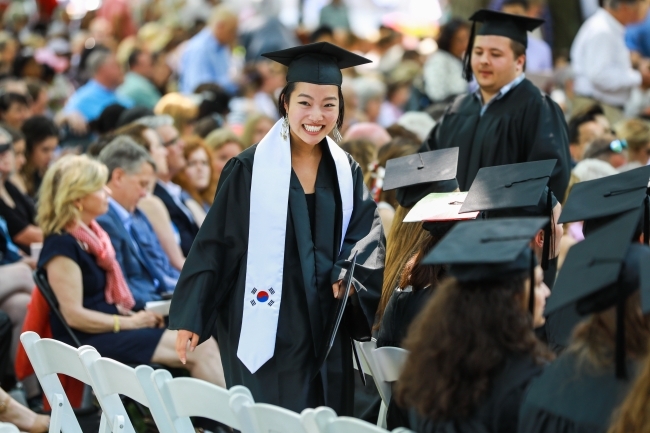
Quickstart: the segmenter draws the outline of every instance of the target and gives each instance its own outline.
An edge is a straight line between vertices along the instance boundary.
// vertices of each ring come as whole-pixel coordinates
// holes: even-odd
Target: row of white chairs
[[[99,433],[136,433],[120,397],[125,396],[148,408],[158,428],[161,433],[195,433],[189,417],[202,417],[214,420],[245,433],[386,433],[387,430],[354,418],[337,416],[332,409],[325,407],[305,410],[300,414],[269,404],[255,403],[249,390],[242,386],[235,386],[228,390],[195,378],[173,378],[167,370],[153,370],[150,366],[144,365],[133,368],[108,358],[104,358],[91,346],[83,346],[77,349],[56,340],[42,339],[34,332],[26,332],[21,335],[21,340],[52,410],[49,433],[83,433],[57,375],[62,374],[78,380],[91,387],[102,411]],[[410,432],[406,429],[397,429],[392,432]]]

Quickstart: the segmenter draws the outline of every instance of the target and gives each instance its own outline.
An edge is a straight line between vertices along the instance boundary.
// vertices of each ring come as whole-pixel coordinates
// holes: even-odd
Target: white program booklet
[[[145,304],[145,310],[153,312],[168,317],[171,303],[171,300],[162,300],[160,301],[150,301]]]

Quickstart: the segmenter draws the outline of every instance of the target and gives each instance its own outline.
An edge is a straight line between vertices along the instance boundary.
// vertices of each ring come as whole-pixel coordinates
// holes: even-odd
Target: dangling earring
[[[342,137],[338,128],[338,125],[335,125],[334,130],[333,128],[332,134],[334,141],[338,144],[340,144],[342,141]]]
[[[288,139],[289,131],[289,127],[288,114],[285,114],[285,115],[281,128],[281,135],[282,139],[286,141]]]

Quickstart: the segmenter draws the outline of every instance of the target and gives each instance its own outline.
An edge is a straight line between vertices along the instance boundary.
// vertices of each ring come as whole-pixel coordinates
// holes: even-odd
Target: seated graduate
[[[617,219],[625,212],[637,209],[643,210],[639,215],[639,220],[633,225],[636,229],[629,238],[629,243],[650,242],[650,233],[645,233],[647,225],[644,221],[650,221],[647,205],[648,196],[646,192],[650,174],[650,166],[645,166],[612,176],[578,183],[572,189],[565,203],[558,222],[563,224],[570,222],[582,221],[585,238],[599,228]],[[546,331],[549,345],[557,352],[564,350],[568,345],[572,331],[582,319],[570,305],[547,314]]]
[[[593,233],[590,237],[572,247],[558,276],[556,287],[547,304],[547,312],[569,305],[587,319],[576,327],[571,343],[555,362],[548,366],[541,376],[532,381],[521,408],[519,429],[521,433],[606,432],[613,413],[625,397],[643,359],[648,355],[650,340],[650,322],[649,317],[650,282],[646,268],[650,258],[650,247],[638,244],[630,244],[629,239],[638,219],[639,210],[633,210]]]
[[[3,128],[0,128],[0,215],[5,219],[9,233],[13,242],[20,247],[23,252],[30,254],[30,244],[42,242],[43,236],[41,229],[35,225],[35,207],[32,198],[23,193],[12,181],[11,177],[21,168],[25,161],[25,139],[14,141],[11,134]]]
[[[384,261],[384,237],[376,205],[364,184],[361,168],[328,135],[340,136],[338,129],[343,120],[344,104],[340,88],[342,80],[341,69],[367,63],[367,59],[327,43],[318,43],[266,54],[270,58],[288,66],[287,85],[280,94],[279,105],[282,118],[261,141],[230,160],[222,172],[215,200],[192,247],[173,296],[170,314],[170,329],[180,329],[177,344],[179,356],[184,360],[188,343],[193,347],[210,336],[216,326],[228,386],[243,385],[249,388],[256,402],[270,403],[299,412],[305,408],[327,405],[341,415],[352,414],[354,391],[351,327],[341,326],[328,357],[321,366],[316,362],[325,352],[328,319],[336,304],[342,281],[356,252],[356,266],[353,278],[354,294],[364,314],[354,317],[366,323],[369,336],[379,298]]]
[[[505,217],[547,217],[547,224],[535,236],[531,244],[537,260],[545,272],[544,282],[552,291],[557,271],[557,258],[559,254],[560,242],[563,235],[563,227],[558,221],[563,208],[548,186],[551,175],[556,164],[556,159],[486,167],[479,169],[460,212],[479,211],[484,213],[483,217],[489,219]]]
[[[38,266],[46,271],[48,280],[59,303],[63,317],[82,344],[95,347],[102,355],[123,363],[136,364],[156,363],[172,367],[183,367],[173,351],[177,332],[165,330],[162,316],[146,311],[133,312],[135,302],[119,266],[109,237],[95,219],[108,211],[108,190],[105,185],[108,177],[108,169],[104,165],[85,156],[65,156],[52,165],[43,178],[38,206],[37,221],[44,231],[45,239]],[[207,343],[188,354],[186,367],[193,376],[221,386],[225,385],[218,348],[215,339],[208,339]],[[49,319],[53,337],[68,344],[74,344],[56,315],[52,314]]]
[[[457,160],[457,149],[450,150],[433,151],[400,158],[388,161],[386,180],[390,188],[398,177],[397,199],[410,205],[411,211],[404,219],[403,224],[417,224],[427,234],[409,255],[400,273],[399,284],[392,290],[382,294],[378,311],[378,320],[377,347],[388,346],[400,347],[410,324],[447,273],[442,265],[435,266],[425,265],[421,263],[424,258],[454,225],[456,221],[463,219],[474,219],[478,213],[459,215],[458,212],[467,193],[453,192],[459,189],[455,178],[441,180],[454,174]],[[424,165],[426,170],[418,169]],[[385,297],[389,299],[382,303]]]
[[[382,288],[382,293],[377,312],[377,320],[374,330],[378,330],[386,307],[395,290],[399,285],[401,274],[406,264],[424,241],[429,238],[429,233],[422,229],[420,221],[404,222],[404,218],[420,199],[431,193],[440,193],[458,191],[458,185],[455,178],[458,154],[458,148],[453,148],[440,151],[432,151],[386,160],[386,167],[384,176],[378,190],[383,191],[395,191],[395,198],[399,204],[394,216],[390,233],[387,238],[386,263]]]
[[[541,267],[536,265],[535,257],[530,248],[530,241],[545,224],[545,218],[506,218],[497,220],[460,221],[424,260],[424,264],[449,264],[448,273],[451,277],[437,287],[435,294],[411,326],[403,347],[410,351],[401,376],[396,385],[396,400],[399,405],[409,410],[409,428],[421,433],[444,432],[489,431],[503,433],[517,432],[517,420],[521,401],[528,382],[542,372],[542,363],[554,356],[535,336],[532,322],[541,320],[548,289],[543,282]]]
[[[116,254],[116,258],[135,301],[134,310],[142,310],[147,302],[161,300],[163,292],[173,292],[175,285],[169,285],[164,272],[157,268],[144,249],[140,245],[143,241],[155,235],[145,216],[137,207],[138,201],[148,193],[149,185],[155,180],[155,163],[145,149],[126,136],[118,136],[102,149],[97,159],[109,169],[109,179],[107,185],[110,190],[108,213],[97,217],[97,221],[109,236]],[[144,224],[134,225],[136,219],[142,220]]]

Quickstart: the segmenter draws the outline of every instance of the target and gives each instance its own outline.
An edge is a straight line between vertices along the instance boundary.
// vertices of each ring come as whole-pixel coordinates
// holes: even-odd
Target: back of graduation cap
[[[458,189],[456,178],[459,148],[451,148],[431,151],[388,160],[386,165],[383,190],[387,191],[397,189],[396,198],[402,207],[411,207],[427,195],[431,193],[441,193],[452,192]]]
[[[641,287],[644,313],[650,312],[650,274],[647,269],[650,262],[650,248],[640,244],[630,244],[630,238],[640,214],[640,208],[623,213],[619,218],[594,232],[591,236],[571,248],[559,273],[554,289],[546,304],[545,315],[550,314],[566,306],[574,304],[578,313],[584,315],[601,312],[613,306],[617,307],[616,364],[616,376],[623,379],[626,375],[625,365],[624,329],[625,301],[630,294]]]
[[[542,216],[546,217],[548,222],[545,226],[542,268],[547,269],[550,246],[551,224],[553,207],[558,203],[548,186],[549,180],[557,161],[555,159],[480,168],[459,213],[483,211],[488,218],[503,217],[511,217]]]
[[[342,82],[341,69],[357,66],[371,62],[370,60],[327,42],[319,42],[261,54],[265,57],[289,67],[288,68],[286,79],[288,83],[301,82],[323,85],[334,85],[341,86]]]
[[[644,208],[643,219],[643,230],[646,242],[650,241],[648,222],[650,217],[648,213],[648,183],[650,179],[650,166],[643,166],[623,173],[589,181],[581,182],[574,185],[563,207],[559,222],[564,223],[579,221],[585,221],[589,226],[598,227],[615,216],[630,210]]]
[[[527,33],[535,29],[545,22],[542,20],[516,15],[508,14],[491,10],[481,9],[473,14],[469,19],[473,22],[470,36],[469,44],[463,61],[464,65],[464,77],[470,82],[472,77],[471,60],[471,56],[473,49],[475,35],[493,35],[506,37],[521,44],[527,49],[528,37]],[[480,29],[476,31],[476,23],[482,23]]]

